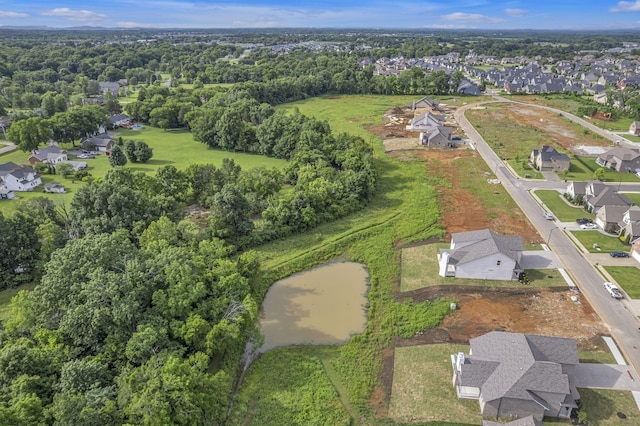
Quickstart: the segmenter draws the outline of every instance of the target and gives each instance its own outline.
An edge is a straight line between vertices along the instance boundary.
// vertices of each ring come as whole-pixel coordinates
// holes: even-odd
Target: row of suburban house
[[[607,168],[621,172],[636,173],[640,171],[640,149],[621,147],[614,147],[596,157],[596,164],[602,167]],[[552,146],[544,146],[539,149],[532,150],[530,157],[530,162],[537,170],[559,172],[568,171],[570,167],[570,158],[566,154],[560,153]]]
[[[12,162],[0,163],[0,200],[5,199],[11,199],[15,198],[15,192],[26,192],[31,191],[43,184],[40,176],[34,168],[35,164],[44,164],[54,167],[60,164],[66,163],[71,165],[76,172],[87,168],[87,163],[84,161],[69,160],[69,152],[61,148],[55,143],[51,143],[49,146],[32,151],[27,160],[29,165],[19,165]],[[85,138],[81,143],[82,149],[86,151],[103,152],[107,152],[118,143],[105,133],[93,137]],[[45,185],[45,192],[64,192],[64,188],[59,184],[52,183]]]
[[[445,125],[445,115],[440,113],[441,109],[438,101],[426,96],[422,98],[406,105],[415,112],[425,110],[411,119],[406,127],[407,131],[419,132],[419,144],[431,147],[452,147],[455,145],[453,139],[453,127]]]

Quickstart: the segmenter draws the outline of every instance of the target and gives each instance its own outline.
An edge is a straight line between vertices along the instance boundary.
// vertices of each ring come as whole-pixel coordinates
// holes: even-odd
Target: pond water
[[[353,335],[363,331],[367,322],[366,307],[367,299],[368,273],[363,264],[349,262],[333,262],[292,276],[274,283],[269,290],[262,305],[260,327],[265,339],[264,344],[258,351],[265,352],[275,347],[293,345],[323,345],[344,343]]]

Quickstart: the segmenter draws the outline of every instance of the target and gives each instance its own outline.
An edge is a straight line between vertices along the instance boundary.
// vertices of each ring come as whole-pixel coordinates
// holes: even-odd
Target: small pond
[[[364,331],[367,319],[366,309],[367,299],[368,273],[363,264],[348,262],[332,262],[305,272],[300,273],[274,283],[269,290],[262,305],[260,324],[261,331],[265,338],[264,343],[258,352],[265,352],[275,347],[293,345],[324,345],[345,343],[351,335]]]

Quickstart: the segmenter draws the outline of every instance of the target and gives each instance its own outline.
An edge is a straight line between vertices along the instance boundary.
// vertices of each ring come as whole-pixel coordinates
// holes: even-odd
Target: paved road
[[[555,221],[548,221],[543,218],[543,210],[528,193],[529,183],[512,175],[508,169],[464,116],[466,110],[479,104],[470,104],[457,109],[454,116],[462,129],[467,135],[472,145],[478,152],[500,180],[505,188],[548,244],[577,284],[581,291],[604,322],[609,328],[610,332],[629,361],[636,371],[640,371],[640,333],[638,320],[621,302],[611,298],[602,287],[603,279],[595,269],[593,265],[583,256],[565,234]],[[546,187],[542,182],[536,182],[537,187]]]
[[[17,146],[14,144],[10,142],[0,142],[0,154],[8,153],[17,149]]]

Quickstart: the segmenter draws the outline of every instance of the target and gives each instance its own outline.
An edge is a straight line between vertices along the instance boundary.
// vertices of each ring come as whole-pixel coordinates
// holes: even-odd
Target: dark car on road
[[[589,224],[593,223],[593,220],[588,218],[578,218],[577,220],[576,218],[576,223],[581,224]]]
[[[613,257],[624,258],[629,257],[629,253],[620,251],[612,251],[611,253],[610,251],[610,256]]]

